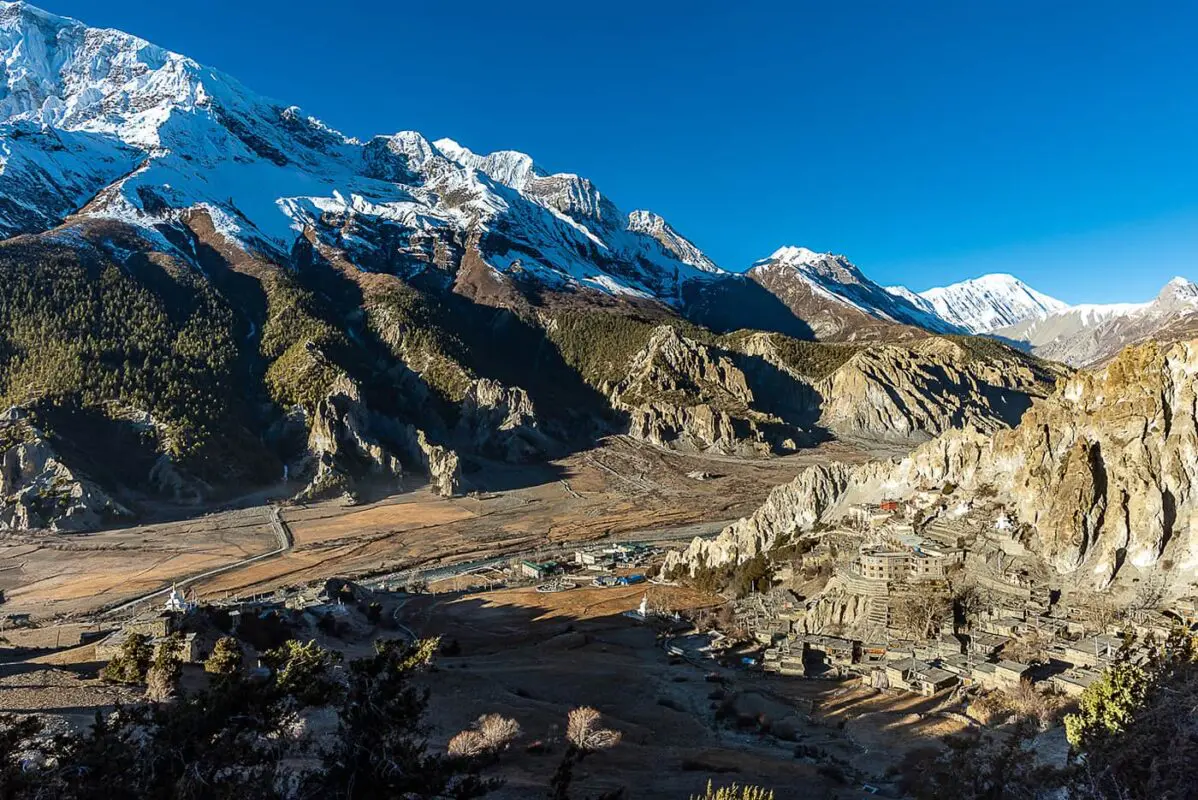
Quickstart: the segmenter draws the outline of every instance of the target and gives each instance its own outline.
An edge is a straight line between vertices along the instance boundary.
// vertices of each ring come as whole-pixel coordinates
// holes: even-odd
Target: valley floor
[[[0,536],[0,589],[6,594],[5,614],[29,613],[37,620],[60,615],[82,615],[117,606],[179,582],[199,598],[244,595],[336,576],[373,575],[491,558],[552,552],[566,544],[604,539],[681,538],[718,531],[722,526],[755,510],[773,486],[789,481],[802,466],[827,460],[866,460],[871,454],[850,445],[834,442],[784,458],[756,460],[674,453],[623,436],[606,439],[597,447],[548,464],[521,466],[493,463],[468,476],[477,492],[447,500],[422,487],[349,508],[336,501],[282,508],[282,517],[294,543],[282,553],[193,582],[193,577],[275,551],[280,545],[269,506],[259,505],[189,519],[90,534],[28,534]]]

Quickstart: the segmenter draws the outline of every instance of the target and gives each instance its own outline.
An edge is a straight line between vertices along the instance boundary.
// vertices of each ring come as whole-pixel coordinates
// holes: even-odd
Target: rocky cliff
[[[820,425],[847,437],[895,440],[926,439],[952,429],[971,426],[987,432],[1017,424],[1035,397],[1043,396],[1064,372],[998,347],[994,355],[977,352],[977,344],[968,340],[933,337],[915,341],[908,346],[876,345],[864,349],[813,388],[821,398]]]
[[[340,377],[334,384],[326,397],[319,402],[311,419],[307,421],[309,431],[306,450],[296,472],[308,482],[296,497],[304,500],[317,499],[347,492],[352,493],[361,480],[374,478],[392,482],[396,490],[404,473],[403,462],[427,476],[438,493],[449,498],[461,489],[460,459],[452,449],[431,442],[425,432],[411,424],[403,424],[371,412],[363,402],[359,387],[347,377]]]
[[[554,441],[540,429],[539,420],[528,392],[518,387],[508,387],[498,381],[484,378],[473,381],[466,392],[460,406],[456,437],[469,450],[510,462],[528,461],[544,455],[554,447]]]
[[[628,375],[610,391],[613,407],[629,412],[629,435],[660,445],[689,450],[764,455],[772,451],[793,450],[804,432],[754,407],[757,400],[745,374],[737,365],[732,354],[718,347],[701,343],[682,335],[673,326],[663,325],[654,330],[647,344],[628,364]]]
[[[685,552],[672,555],[666,565],[717,565],[745,560],[811,530],[817,522],[838,520],[853,505],[904,497],[917,507],[941,503],[941,491],[950,487],[954,502],[968,505],[983,494],[1005,503],[1014,519],[1031,527],[1030,547],[1058,572],[1107,585],[1129,565],[1139,570],[1161,565],[1175,586],[1194,580],[1198,567],[1198,537],[1193,533],[1198,506],[1194,491],[1198,472],[1198,380],[1198,341],[1167,346],[1148,344],[1125,350],[1106,367],[1064,379],[1050,397],[1033,405],[1016,428],[986,435],[974,429],[951,431],[921,446],[902,459],[850,467],[831,465],[808,468],[789,484],[778,487],[752,516],[731,525],[712,541],[695,540]]]
[[[629,362],[627,376],[610,391],[614,405],[630,413],[630,434],[654,443],[684,449],[739,453],[784,452],[830,435],[848,439],[912,443],[928,439],[948,430],[970,426],[988,432],[1017,424],[1034,399],[1045,395],[1066,371],[996,343],[964,337],[926,337],[907,344],[835,345],[801,342],[777,334],[743,333],[702,343],[665,324],[654,331],[647,344]]]
[[[93,482],[76,473],[65,464],[43,433],[32,425],[25,411],[13,407],[0,416],[0,530],[42,528],[60,531],[90,530],[105,522],[129,516],[129,512]]]

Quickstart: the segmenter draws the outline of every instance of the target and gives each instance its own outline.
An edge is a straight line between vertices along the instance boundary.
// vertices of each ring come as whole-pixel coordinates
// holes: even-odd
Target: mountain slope
[[[719,271],[690,245],[684,262],[651,231],[637,229],[583,177],[545,174],[524,154],[503,152],[480,157],[446,139],[437,146],[410,132],[359,142],[330,129],[317,120],[253,94],[231,78],[124,33],[90,28],[21,3],[0,3],[0,52],[6,53],[5,88],[0,103],[0,131],[6,144],[1,156],[0,192],[6,199],[0,234],[43,230],[92,197],[87,215],[114,217],[147,227],[172,219],[178,209],[208,207],[223,233],[251,249],[286,256],[304,229],[315,229],[326,244],[359,248],[392,261],[420,261],[473,237],[493,270],[535,276],[549,286],[583,288],[676,301],[680,282]]]
[[[1198,329],[1198,286],[1183,278],[1174,278],[1161,291],[1155,299],[1147,303],[1075,306],[1047,316],[1027,319],[1016,325],[995,329],[994,335],[1012,342],[1024,343],[1039,356],[1077,366],[1100,364],[1111,358],[1125,346],[1153,339],[1168,342],[1186,338]]]
[[[1038,318],[1066,310],[1067,304],[1032,289],[1010,274],[990,274],[947,286],[935,288],[916,294],[903,287],[888,287],[888,291],[907,300],[923,310],[972,333],[985,333],[1032,318]]]
[[[891,293],[868,278],[845,257],[828,253],[819,253],[800,247],[783,247],[751,267],[747,276],[776,296],[798,317],[808,323],[815,338],[831,340],[851,340],[903,336],[899,326],[913,326],[929,331],[944,333],[960,332],[958,328],[906,299]]]

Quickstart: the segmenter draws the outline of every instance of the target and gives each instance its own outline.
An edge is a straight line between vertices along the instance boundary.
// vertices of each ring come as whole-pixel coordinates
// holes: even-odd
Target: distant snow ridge
[[[1035,354],[1075,366],[1089,366],[1106,362],[1125,346],[1151,339],[1174,341],[1198,335],[1198,285],[1182,277],[1175,277],[1164,286],[1155,299],[1142,303],[1094,304],[1077,305],[1049,315],[1027,319],[1017,324],[996,330],[994,335],[1027,344]]]
[[[962,331],[955,324],[939,317],[934,311],[874,282],[844,256],[830,253],[819,253],[804,247],[786,246],[775,251],[771,256],[756,263],[749,271],[750,277],[756,276],[767,284],[776,283],[767,279],[771,271],[806,284],[813,294],[853,308],[877,319],[921,327],[933,331],[945,333],[958,333]]]
[[[586,177],[541,171],[529,155],[508,150],[480,156],[448,138],[432,143],[416,132],[404,132],[363,142],[345,136],[299,111],[252,93],[233,78],[125,33],[91,27],[20,2],[0,1],[0,237],[47,230],[73,214],[116,218],[148,229],[177,218],[183,210],[203,207],[222,220],[221,231],[249,248],[287,255],[300,234],[315,230],[330,246],[370,250],[379,264],[395,266],[395,241],[414,252],[436,240],[444,247],[476,246],[485,264],[497,273],[534,278],[551,287],[583,287],[680,303],[682,283],[725,274],[659,217],[621,213]]]
[[[1068,304],[1032,289],[1014,276],[1007,274],[989,274],[980,277],[916,294],[905,287],[888,287],[888,291],[953,324],[975,334],[986,333],[1033,318],[1039,318],[1068,309]]]

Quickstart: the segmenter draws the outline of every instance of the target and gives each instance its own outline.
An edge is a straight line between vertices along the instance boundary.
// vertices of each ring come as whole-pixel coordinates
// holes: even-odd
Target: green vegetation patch
[[[547,333],[566,363],[577,371],[589,385],[599,387],[607,383],[616,383],[626,377],[628,362],[647,344],[656,324],[636,317],[598,311],[569,311],[555,315]]]
[[[422,377],[426,384],[445,400],[451,402],[461,402],[475,377],[465,364],[467,360],[466,346],[457,333],[446,326],[445,321],[451,318],[451,312],[441,304],[410,286],[396,285],[371,303],[368,312],[369,325],[379,340],[385,344],[393,355]]]
[[[260,347],[261,354],[269,363],[265,378],[272,399],[284,406],[300,405],[312,411],[320,400],[328,394],[334,382],[345,373],[331,359],[331,355],[343,351],[347,345],[346,336],[319,315],[315,296],[284,273],[278,273],[264,281],[267,303],[267,318],[263,329]]]
[[[46,402],[98,407],[110,402],[149,411],[168,426],[172,454],[182,462],[206,462],[213,439],[230,426],[229,410],[236,405],[237,385],[234,374],[239,354],[233,333],[234,314],[205,280],[188,271],[170,275],[162,271],[154,288],[147,287],[101,254],[40,243],[17,242],[0,246],[0,408]]]
[[[775,354],[784,366],[796,374],[815,380],[819,380],[829,376],[861,349],[860,345],[837,343],[827,343],[801,340],[778,333],[766,334]],[[743,352],[748,339],[762,333],[751,330],[740,330],[720,337],[720,344],[728,349]]]

